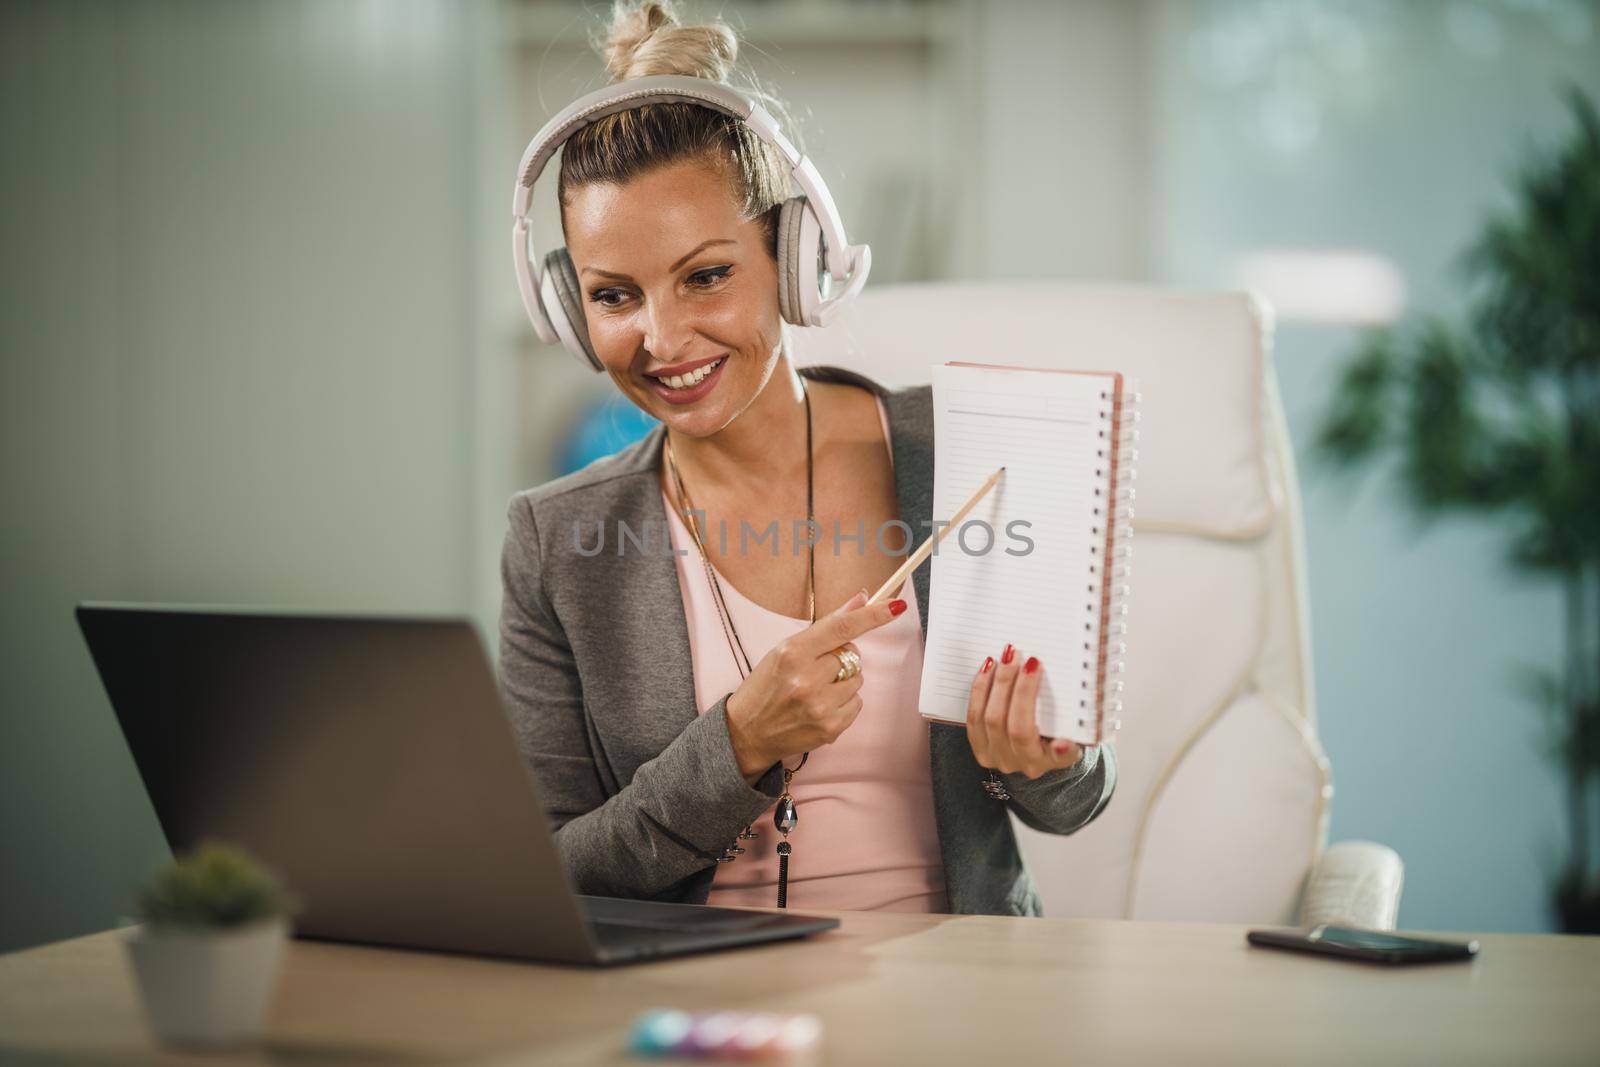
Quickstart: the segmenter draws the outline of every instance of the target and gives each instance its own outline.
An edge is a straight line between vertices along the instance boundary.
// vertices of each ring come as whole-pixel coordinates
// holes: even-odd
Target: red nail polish
[[[994,660],[992,656],[987,656],[980,670],[980,673],[988,673],[992,668],[994,664]]]
[[[1030,656],[1025,663],[1023,669],[1024,673],[1031,674],[1037,669],[1039,662],[1037,658]]]
[[[888,606],[892,616],[898,616],[906,610],[907,605],[905,599],[895,599],[890,602]]]
[[[1003,652],[1002,659],[1002,663],[1009,664],[1013,660],[1015,653],[1013,645],[1008,643]]]

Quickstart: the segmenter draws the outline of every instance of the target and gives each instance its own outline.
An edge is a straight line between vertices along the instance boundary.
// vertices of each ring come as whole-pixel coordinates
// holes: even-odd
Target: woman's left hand
[[[1006,773],[1021,772],[1031,781],[1047,772],[1076,764],[1083,754],[1080,746],[1070,741],[1041,736],[1037,728],[1036,703],[1043,672],[1037,658],[1029,656],[1025,662],[1012,645],[1007,645],[997,664],[993,657],[987,658],[972,682],[967,715],[967,727],[970,744],[979,765]]]

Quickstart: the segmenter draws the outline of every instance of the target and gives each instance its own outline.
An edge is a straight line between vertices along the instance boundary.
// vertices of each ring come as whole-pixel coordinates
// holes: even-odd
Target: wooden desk
[[[265,1045],[247,1053],[215,1057],[217,1063],[418,1064],[449,1060],[506,1064],[641,1064],[623,1054],[624,1030],[636,1011],[655,1006],[815,1011],[826,1021],[824,1064],[1164,1063],[1600,1063],[1600,939],[1486,934],[1479,959],[1472,964],[1390,969],[1250,948],[1239,926],[845,912],[841,928],[808,940],[616,968],[590,970],[307,942],[292,945]],[[209,1057],[160,1053],[150,1044],[118,933],[108,932],[0,957],[0,1063],[214,1062]]]

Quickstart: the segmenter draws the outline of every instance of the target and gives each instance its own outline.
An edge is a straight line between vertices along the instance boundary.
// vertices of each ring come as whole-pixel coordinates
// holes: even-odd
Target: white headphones
[[[791,166],[791,174],[806,194],[785,200],[779,213],[777,258],[780,312],[784,320],[798,326],[827,326],[841,306],[863,289],[872,259],[868,245],[849,245],[833,199],[813,163],[799,154],[772,117],[754,98],[729,86],[696,77],[668,75],[629,79],[581,97],[552,118],[531,141],[520,160],[513,204],[513,250],[518,289],[538,337],[545,343],[559,342],[580,361],[598,373],[604,369],[591,347],[583,308],[582,289],[565,247],[558,247],[540,259],[531,239],[529,212],[534,184],[558,147],[578,129],[603,116],[653,103],[688,102],[706,106],[744,121],[766,142],[779,148]],[[830,292],[835,282],[845,286],[836,296]]]

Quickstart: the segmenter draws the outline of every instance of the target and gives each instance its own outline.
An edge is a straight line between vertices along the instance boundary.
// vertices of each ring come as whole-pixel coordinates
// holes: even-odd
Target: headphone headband
[[[653,103],[687,102],[706,106],[748,123],[764,141],[777,147],[788,161],[791,173],[817,211],[826,240],[825,259],[828,273],[837,281],[843,283],[851,271],[846,234],[833,199],[811,160],[801,155],[779,128],[775,119],[754,98],[733,87],[700,78],[677,75],[660,75],[626,80],[579,97],[546,123],[526,148],[518,169],[520,177],[514,192],[513,215],[517,220],[527,217],[535,182],[562,143],[580,128],[608,115]],[[536,246],[529,253],[537,261]]]
[[[730,87],[703,79],[680,76],[653,76],[625,81],[588,94],[574,101],[548,121],[530,143],[519,165],[519,197],[523,189],[530,191],[538,175],[561,142],[577,129],[607,115],[650,104],[692,101],[748,122],[755,103]],[[785,141],[783,147],[792,164],[796,160],[795,149]],[[514,214],[526,213],[526,201],[514,206]]]

